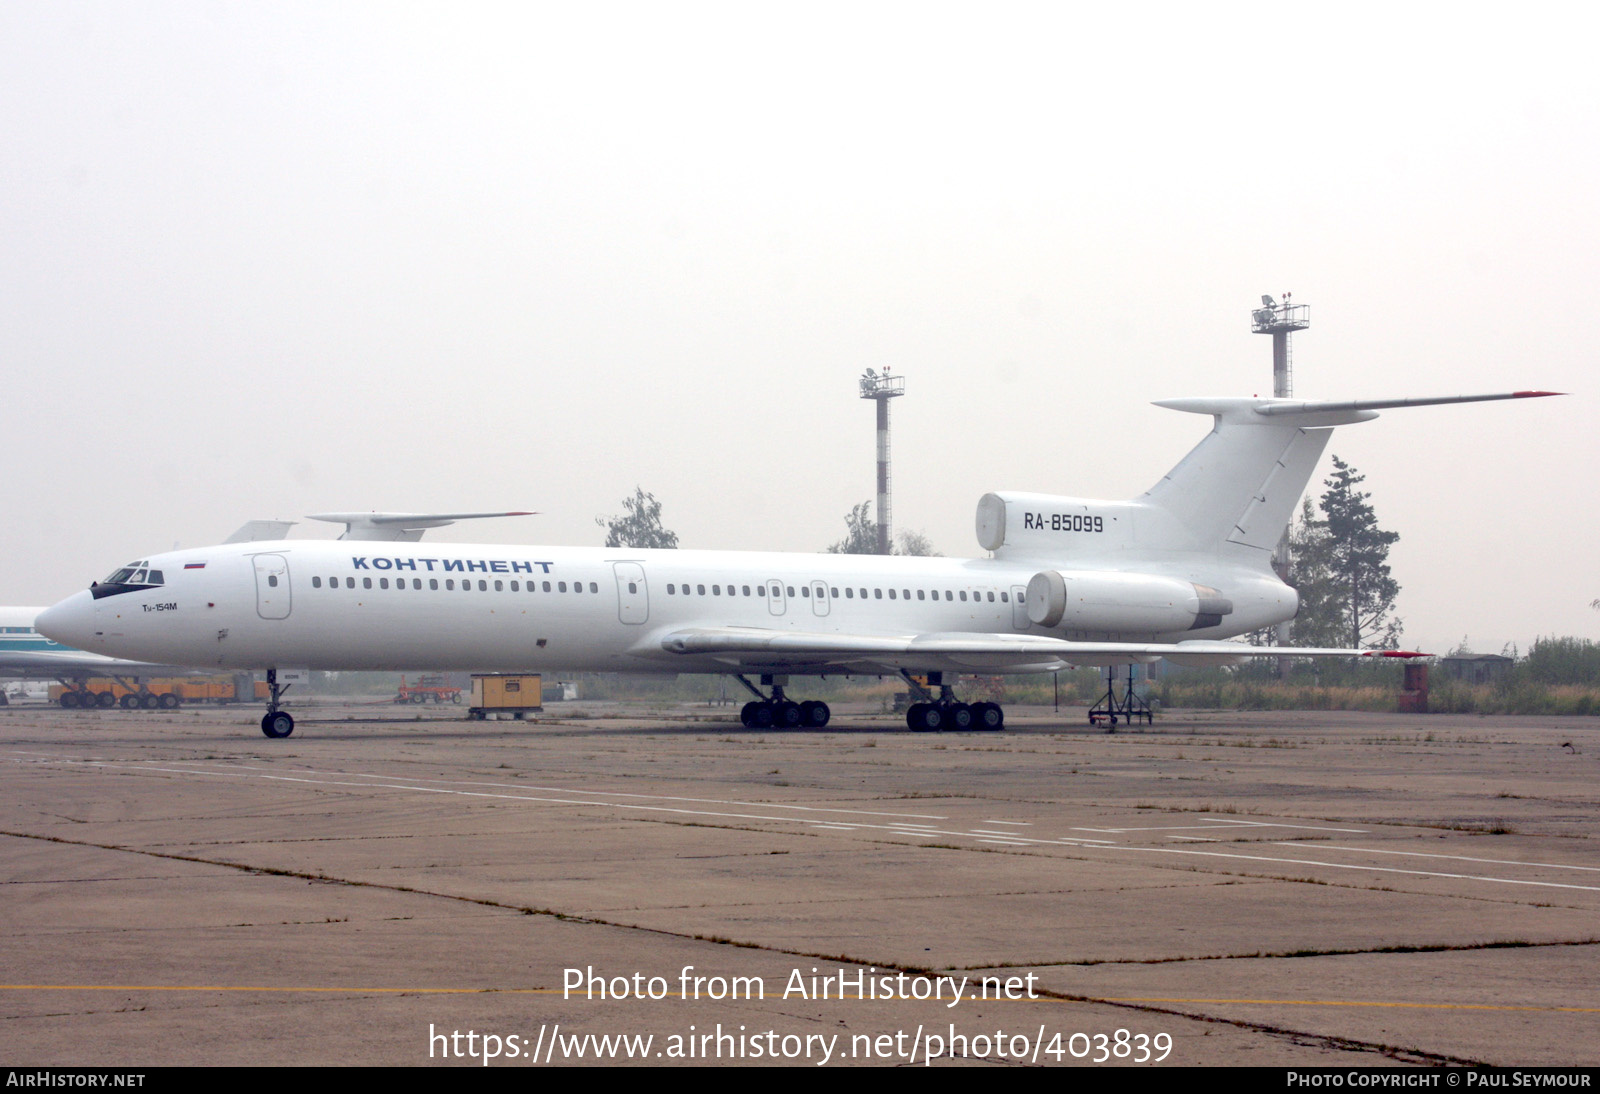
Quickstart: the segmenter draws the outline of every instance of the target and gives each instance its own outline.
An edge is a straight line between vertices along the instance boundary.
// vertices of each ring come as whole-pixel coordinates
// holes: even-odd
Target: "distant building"
[[[1438,660],[1439,667],[1449,678],[1473,685],[1498,683],[1506,678],[1514,659],[1503,655],[1483,654],[1461,654],[1442,657]]]

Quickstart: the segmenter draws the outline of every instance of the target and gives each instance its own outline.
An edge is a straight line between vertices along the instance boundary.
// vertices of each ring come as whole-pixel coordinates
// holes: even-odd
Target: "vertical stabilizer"
[[[1541,397],[1556,394],[1539,390],[1497,394],[1325,402],[1269,398],[1193,398],[1158,401],[1155,406],[1214,416],[1214,430],[1139,501],[1162,510],[1176,518],[1198,541],[1224,551],[1241,549],[1265,562],[1289,522],[1335,426],[1371,420],[1380,409]]]
[[[1228,545],[1255,550],[1264,562],[1276,547],[1310,479],[1332,432],[1332,428],[1311,428],[1268,421],[1240,421],[1218,413],[1213,431],[1139,500],[1171,513],[1191,534],[1196,542],[1226,550]]]

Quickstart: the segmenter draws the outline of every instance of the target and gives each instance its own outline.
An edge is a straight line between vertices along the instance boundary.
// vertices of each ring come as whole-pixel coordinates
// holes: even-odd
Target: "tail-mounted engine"
[[[1052,570],[1036,573],[1027,585],[1026,608],[1029,619],[1036,625],[1054,629],[1151,634],[1172,633],[1216,627],[1233,611],[1233,604],[1216,589],[1177,578],[1122,572],[1065,572]]]

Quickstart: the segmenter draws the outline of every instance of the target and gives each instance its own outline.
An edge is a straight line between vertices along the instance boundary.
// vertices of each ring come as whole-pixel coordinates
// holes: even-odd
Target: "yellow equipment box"
[[[512,714],[520,720],[526,713],[542,712],[542,677],[538,674],[474,674],[472,678],[470,716],[482,721],[489,714]]]

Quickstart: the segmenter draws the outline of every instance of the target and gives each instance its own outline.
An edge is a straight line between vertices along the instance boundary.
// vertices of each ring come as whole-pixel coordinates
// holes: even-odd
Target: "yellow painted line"
[[[968,1003],[1025,1002],[1043,1003],[1104,1004],[1229,1005],[1360,1007],[1443,1010],[1578,1013],[1600,1013],[1600,1007],[1402,1002],[1363,1000],[1312,1000],[1278,999],[1153,997],[1115,997],[1070,999],[1043,996],[1030,1000],[991,1000],[963,999]],[[146,985],[0,984],[0,991],[214,992],[392,994],[528,994],[561,995],[565,990],[552,988],[431,988],[216,985]],[[864,1001],[870,997],[834,995],[828,1001]],[[667,992],[655,997],[681,998],[680,992]]]

